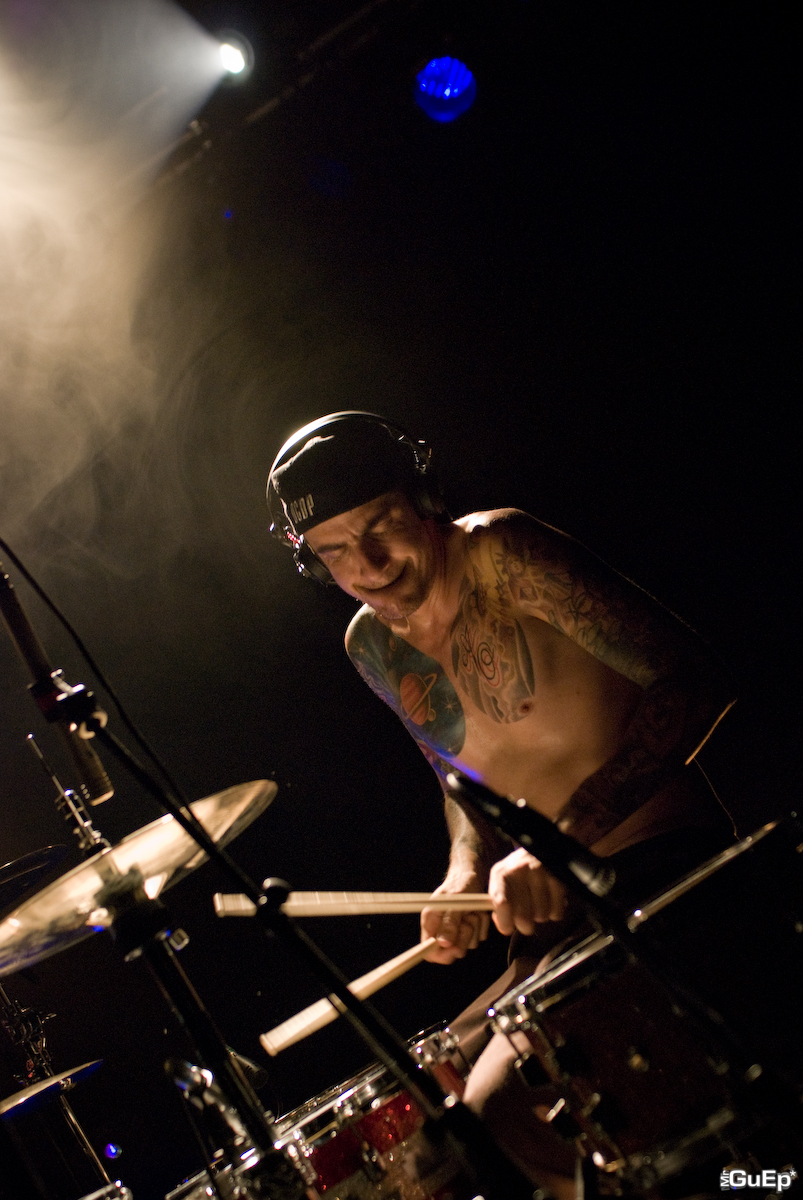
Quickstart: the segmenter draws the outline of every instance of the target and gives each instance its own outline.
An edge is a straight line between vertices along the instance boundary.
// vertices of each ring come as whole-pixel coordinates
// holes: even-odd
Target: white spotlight
[[[254,61],[253,50],[246,39],[230,30],[219,32],[219,60],[224,74],[230,82],[240,83],[250,74]]]
[[[220,45],[220,58],[225,71],[230,74],[237,75],[244,71],[246,66],[246,62],[245,57],[240,49],[236,46],[229,43],[224,43]]]

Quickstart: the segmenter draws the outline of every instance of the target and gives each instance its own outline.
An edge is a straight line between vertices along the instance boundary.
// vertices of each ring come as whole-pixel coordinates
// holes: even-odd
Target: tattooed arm
[[[469,817],[451,797],[445,794],[445,813],[451,839],[450,863],[444,880],[432,895],[487,892],[490,869],[493,862],[509,849],[497,834],[479,818]],[[489,927],[489,914],[485,912],[473,913],[469,912],[451,913],[424,908],[421,915],[421,939],[433,936],[438,939],[438,946],[427,955],[429,961],[447,965],[464,956],[486,939]]]
[[[495,582],[495,602],[512,617],[518,612],[545,620],[599,660],[641,687],[644,693],[615,754],[576,789],[564,808],[558,824],[588,846],[594,843],[619,824],[688,764],[735,699],[731,678],[704,643],[690,629],[650,597],[573,540],[518,511],[499,513],[480,540],[485,570]]]
[[[450,861],[446,877],[435,893],[486,892],[491,865],[509,850],[510,844],[478,815],[467,815],[447,793],[446,777],[452,765],[441,755],[458,754],[464,744],[465,726],[460,699],[439,664],[390,632],[365,608],[353,619],[346,636],[346,650],[363,679],[399,716],[438,777],[445,796],[445,813],[451,840]],[[451,913],[424,909],[421,919],[422,937],[437,936],[440,945],[427,956],[432,961],[448,965],[486,938],[490,921],[487,913]]]

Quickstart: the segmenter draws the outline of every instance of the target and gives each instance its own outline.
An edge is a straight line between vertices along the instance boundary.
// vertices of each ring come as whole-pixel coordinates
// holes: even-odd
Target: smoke
[[[0,527],[7,538],[25,540],[31,517],[57,488],[94,458],[123,428],[153,421],[157,394],[151,365],[136,354],[129,332],[139,275],[159,236],[159,224],[136,219],[136,206],[171,145],[221,77],[216,41],[169,0],[7,0],[0,18]],[[78,540],[87,535],[95,519],[90,490],[84,489],[71,526]]]

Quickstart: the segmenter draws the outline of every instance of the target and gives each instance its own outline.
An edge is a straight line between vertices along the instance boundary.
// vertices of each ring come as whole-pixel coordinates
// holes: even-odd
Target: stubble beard
[[[409,588],[399,595],[380,598],[374,604],[369,597],[364,600],[381,620],[396,622],[406,620],[420,608],[426,599],[430,589],[421,575],[416,573],[415,577],[410,583]]]

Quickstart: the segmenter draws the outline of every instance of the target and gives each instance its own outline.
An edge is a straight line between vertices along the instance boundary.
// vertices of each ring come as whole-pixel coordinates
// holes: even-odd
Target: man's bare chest
[[[533,618],[503,620],[491,614],[463,612],[450,624],[417,645],[396,634],[375,619],[351,640],[350,654],[362,676],[398,714],[416,740],[441,758],[479,763],[487,757],[525,749],[531,753],[543,742],[553,746],[565,735],[574,738],[572,712],[583,695],[595,693],[599,664],[549,625]]]

